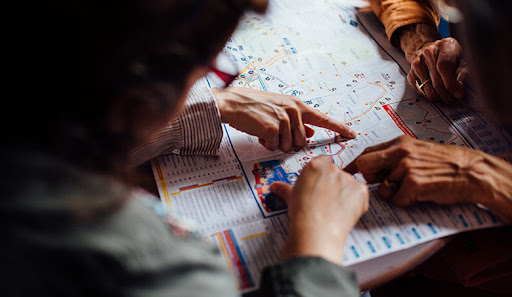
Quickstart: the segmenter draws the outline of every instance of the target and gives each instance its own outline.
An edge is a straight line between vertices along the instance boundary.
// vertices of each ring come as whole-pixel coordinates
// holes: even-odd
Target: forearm
[[[420,50],[426,45],[441,39],[441,37],[436,28],[432,26],[427,24],[420,23],[418,24],[413,24],[402,27],[395,32],[392,38],[395,39],[395,43],[398,44],[404,53],[406,58],[409,63],[412,63],[418,55]]]
[[[488,208],[499,217],[507,222],[512,222],[512,164],[493,156],[485,155],[482,163],[476,166],[475,172],[480,175],[480,179],[483,186],[488,188],[489,196],[477,198],[477,201]]]

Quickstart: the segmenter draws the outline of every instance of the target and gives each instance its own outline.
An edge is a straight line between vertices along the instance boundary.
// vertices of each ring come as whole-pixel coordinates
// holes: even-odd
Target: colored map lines
[[[243,241],[263,236],[268,235],[270,234],[267,232],[262,232],[260,233],[259,233],[247,236],[242,238]]]
[[[223,254],[227,262],[230,269],[234,275],[238,282],[239,289],[243,289],[242,290],[251,288],[255,286],[255,284],[240,249],[232,230],[229,229],[224,231],[216,233],[214,237],[218,243]],[[266,234],[257,234],[259,236]]]
[[[230,176],[228,177],[220,178],[204,184],[195,184],[182,187],[179,188],[179,191],[172,193],[171,192],[171,196],[177,195],[182,193],[182,192],[199,188],[204,187],[210,186],[215,185],[213,184],[223,181],[227,181],[240,180],[243,178],[240,176]]]
[[[158,175],[158,179],[157,179],[160,183],[160,184],[163,194],[165,200],[170,209],[172,210],[172,206],[170,198],[168,191],[162,171],[158,158],[155,158],[151,161],[153,166],[156,170]]]
[[[413,131],[410,129],[402,119],[389,104],[383,106],[384,110],[388,113],[397,126],[404,134],[417,138]]]
[[[461,135],[453,128],[448,120],[438,112],[434,106],[422,98],[414,98],[388,104],[382,106],[387,113],[397,126],[404,134],[409,135],[415,138],[431,142],[451,144],[454,145],[464,145],[468,147],[470,146]]]

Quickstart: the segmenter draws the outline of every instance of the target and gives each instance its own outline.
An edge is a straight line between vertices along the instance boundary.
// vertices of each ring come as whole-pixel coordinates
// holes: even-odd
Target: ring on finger
[[[428,79],[423,82],[421,82],[418,78],[416,81],[416,87],[418,91],[422,96],[426,96],[426,95],[423,89],[424,85],[428,83],[429,81],[430,83],[430,79]]]
[[[384,179],[383,184],[386,187],[392,191],[393,193],[397,191],[400,185],[398,182],[391,182],[387,179]]]

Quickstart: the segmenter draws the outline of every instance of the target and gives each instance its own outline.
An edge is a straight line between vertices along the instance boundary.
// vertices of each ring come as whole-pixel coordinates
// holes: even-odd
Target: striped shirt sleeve
[[[178,117],[174,119],[165,127],[156,133],[149,142],[142,146],[137,148],[131,152],[129,161],[132,166],[136,166],[150,159],[162,154],[201,155],[218,155],[218,153],[223,134],[221,118],[215,99],[207,86],[197,83],[190,90],[184,107]]]

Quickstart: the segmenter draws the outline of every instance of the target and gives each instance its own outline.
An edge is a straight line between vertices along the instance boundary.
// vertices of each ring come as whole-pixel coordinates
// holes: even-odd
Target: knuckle
[[[279,125],[278,125],[275,123],[268,123],[264,125],[263,130],[265,135],[269,137],[271,137],[278,134],[279,132]]]
[[[438,42],[442,45],[449,45],[453,43],[453,39],[451,38],[446,38],[442,39]]]
[[[409,158],[403,158],[399,163],[398,167],[405,171],[406,173],[410,172],[411,169],[415,167],[415,162],[413,159]]]
[[[300,113],[300,111],[297,105],[290,105],[286,107],[286,111],[290,117],[291,116],[297,117]]]
[[[288,114],[285,108],[283,108],[279,107],[281,108],[276,108],[275,112],[278,119],[283,120],[286,118],[288,118]]]
[[[400,143],[405,143],[411,140],[411,136],[407,135],[401,135],[403,136],[399,136],[397,139],[397,141],[400,145]]]
[[[421,66],[422,62],[420,57],[418,56],[411,64],[412,69],[417,69]],[[423,53],[422,54],[423,56]]]
[[[326,163],[330,163],[332,162],[330,158],[331,157],[323,156],[318,156],[320,157],[313,158],[313,160],[308,164],[312,165],[310,166],[316,169],[320,169],[324,167]]]
[[[452,37],[449,37],[442,39],[441,42],[446,45],[449,45],[458,44],[457,40]]]
[[[305,168],[304,171],[306,171],[306,170],[311,172],[316,173],[320,172],[321,168],[321,167],[317,160],[314,159],[308,163]]]
[[[407,142],[405,143],[401,143],[397,148],[398,151],[400,155],[407,156],[409,156],[413,154],[414,152],[413,144],[412,146],[411,144]]]
[[[433,56],[434,54],[434,46],[428,46],[425,48],[424,49],[421,54],[424,58],[429,58]]]
[[[291,101],[295,103],[299,103],[299,104],[303,102],[297,97],[292,95],[287,95],[287,98]]]

